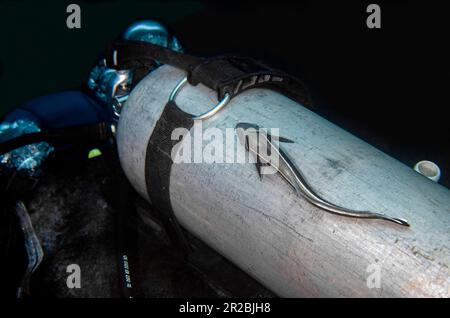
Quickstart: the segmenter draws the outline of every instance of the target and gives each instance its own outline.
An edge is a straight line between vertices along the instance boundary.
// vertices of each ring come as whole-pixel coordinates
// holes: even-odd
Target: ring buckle
[[[218,112],[224,107],[226,106],[231,99],[231,98],[230,94],[226,93],[223,99],[213,107],[213,108],[206,112],[197,116],[193,116],[192,119],[195,120],[203,120],[209,118]],[[188,83],[187,77],[184,77],[175,87],[171,93],[169,97],[169,102],[173,102],[175,99],[180,90]]]

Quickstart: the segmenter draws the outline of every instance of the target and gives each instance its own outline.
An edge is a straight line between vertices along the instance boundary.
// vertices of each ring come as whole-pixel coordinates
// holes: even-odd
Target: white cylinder
[[[173,210],[181,225],[277,294],[286,297],[450,297],[450,194],[448,189],[421,176],[406,166],[284,96],[273,91],[264,89],[251,89],[234,98],[226,107],[213,117],[203,122],[203,129],[215,127],[223,131],[227,128],[234,128],[238,122],[246,122],[269,128],[280,128],[280,135],[296,141],[283,147],[320,195],[329,201],[348,208],[373,211],[407,219],[412,227],[405,227],[381,220],[354,219],[331,214],[315,207],[297,195],[287,183],[276,174],[267,176],[261,181],[253,164],[225,163],[182,163],[173,165],[170,177],[170,196]],[[132,92],[122,111],[117,132],[117,144],[122,167],[132,184],[143,197],[147,198],[145,183],[145,157],[148,140],[173,88],[185,75],[182,71],[169,66],[163,66],[144,78]],[[218,101],[216,93],[202,85],[185,87],[177,96],[177,104],[185,111],[194,114],[204,113]]]

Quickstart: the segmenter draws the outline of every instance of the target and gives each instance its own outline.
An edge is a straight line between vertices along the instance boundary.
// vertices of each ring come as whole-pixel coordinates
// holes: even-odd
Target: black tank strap
[[[188,70],[193,65],[200,63],[202,59],[194,56],[177,52],[164,47],[141,41],[120,41],[115,43],[107,49],[105,56],[106,66],[115,69],[133,69],[133,85],[137,84],[137,83],[160,63],[170,65],[184,70]]]
[[[184,70],[187,70],[191,65],[195,65],[202,61],[202,58],[201,58],[171,50],[165,47],[141,41],[120,41],[115,43],[110,47],[109,47],[105,56],[107,64],[110,68],[115,68],[117,67],[121,69],[126,68],[127,64],[131,62],[137,61],[141,63],[146,62],[150,62],[155,60],[162,64],[168,64]]]
[[[266,88],[278,91],[298,102],[306,106],[310,107],[311,103],[308,92],[305,86],[301,81],[294,77],[281,71],[272,68],[260,62],[250,58],[235,56],[216,56],[218,57],[209,58],[190,68],[188,72],[188,80],[191,85],[196,85],[201,83],[216,91],[218,95],[218,100],[223,99],[227,93],[231,98],[246,90],[253,88]]]
[[[190,247],[174,214],[170,200],[170,178],[171,168],[173,163],[171,153],[174,146],[180,141],[171,139],[171,135],[173,130],[178,127],[183,127],[188,130],[192,127],[194,123],[190,115],[182,111],[173,101],[166,104],[161,116],[157,122],[154,129],[147,146],[145,162],[145,177],[147,192],[150,198],[152,204],[155,208],[171,241],[184,252],[189,253]]]

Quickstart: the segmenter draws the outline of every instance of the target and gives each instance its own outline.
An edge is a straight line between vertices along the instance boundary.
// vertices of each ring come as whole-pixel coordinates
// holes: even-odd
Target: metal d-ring
[[[213,107],[213,108],[206,112],[202,114],[197,116],[193,116],[192,119],[197,120],[203,120],[209,118],[218,112],[224,107],[226,106],[231,99],[231,96],[227,93],[226,93],[223,99]],[[176,97],[179,92],[188,82],[187,77],[184,77],[175,87],[171,93],[169,97],[169,102],[170,102],[174,101]]]

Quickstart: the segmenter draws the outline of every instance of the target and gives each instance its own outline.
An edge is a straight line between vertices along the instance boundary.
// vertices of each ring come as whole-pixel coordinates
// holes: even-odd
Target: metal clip
[[[195,120],[202,120],[207,119],[211,117],[225,107],[231,99],[231,96],[227,93],[221,101],[217,104],[210,110],[204,113],[197,116],[193,116],[192,119]],[[169,97],[169,102],[173,102],[175,99],[180,90],[188,83],[187,77],[184,77],[175,87],[171,93]]]
[[[119,70],[114,72],[114,77],[112,78],[109,86],[107,95],[108,99],[108,104],[112,106],[113,114],[117,120],[120,116],[121,109],[124,103],[128,98],[130,90],[130,84],[132,76],[132,70]]]

